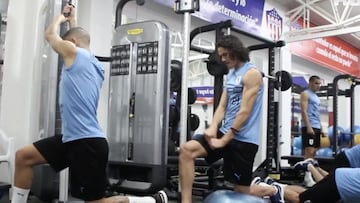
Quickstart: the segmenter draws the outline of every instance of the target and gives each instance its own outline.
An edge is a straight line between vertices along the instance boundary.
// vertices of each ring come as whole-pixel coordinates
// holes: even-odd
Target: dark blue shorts
[[[250,186],[252,179],[253,164],[256,154],[258,150],[258,145],[253,144],[239,141],[234,139],[223,148],[212,150],[208,143],[203,135],[197,135],[192,138],[197,141],[204,147],[208,154],[205,158],[209,165],[222,158],[223,158],[224,162],[223,171],[225,180],[237,185]],[[219,131],[218,133],[218,137],[222,137],[223,133]]]
[[[54,170],[58,172],[68,167],[70,172],[71,192],[72,196],[87,201],[97,200],[103,198],[105,194],[106,187],[108,183],[106,172],[106,168],[108,160],[108,152],[109,150],[107,141],[103,138],[89,138],[72,141],[65,143],[62,142],[62,136],[57,135],[40,140],[34,143],[34,145]]]
[[[320,146],[320,142],[321,130],[316,128],[313,128],[315,135],[313,135],[307,134],[307,130],[306,127],[302,127],[301,129],[302,133],[302,146],[304,150],[306,147],[310,147],[319,148]]]

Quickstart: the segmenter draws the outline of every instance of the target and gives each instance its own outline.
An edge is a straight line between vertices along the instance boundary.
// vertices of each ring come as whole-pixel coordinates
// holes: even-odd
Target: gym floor
[[[28,203],[48,203],[43,201],[42,201],[37,198],[33,196],[30,196],[29,199]],[[9,199],[8,193],[6,193],[1,197],[0,202],[1,203],[8,203],[10,202]],[[193,202],[194,203],[198,203],[202,202],[201,198],[198,198],[194,197]],[[71,203],[82,203],[82,201],[74,201]],[[176,203],[177,201],[170,200],[169,203]],[[50,201],[49,203],[51,203]]]

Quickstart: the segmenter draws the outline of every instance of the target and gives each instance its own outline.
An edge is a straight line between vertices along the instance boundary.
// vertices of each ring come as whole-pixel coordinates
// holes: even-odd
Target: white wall
[[[114,25],[114,16],[112,12],[114,6],[112,1],[90,0],[78,0],[78,25],[89,31],[91,38],[91,49],[92,53],[98,56],[110,56],[111,44]],[[98,118],[100,125],[106,135],[107,129],[107,119],[108,103],[109,81],[109,70],[110,64],[104,61],[103,65],[105,69],[105,79],[100,93],[100,97],[98,111]]]
[[[281,156],[290,155],[291,151],[291,115],[291,101],[291,88],[286,91],[278,92],[279,100],[279,135],[278,139],[279,149],[278,153],[280,154],[279,160]],[[279,66],[281,69],[291,73],[292,69],[291,61],[292,57],[289,51],[287,46],[284,47],[283,46],[279,52],[280,61],[279,59]],[[281,166],[287,165],[287,161],[281,159]]]
[[[8,3],[9,5],[9,0],[1,0],[0,3],[0,13],[5,14],[7,13]]]
[[[355,96],[355,101],[354,99],[355,104],[355,108],[354,113],[355,123],[356,125],[360,125],[360,105],[358,105],[360,102],[360,87],[358,86],[356,86],[355,90],[354,88]]]
[[[267,113],[268,109],[267,105],[268,101],[268,80],[267,78],[263,78],[263,85],[264,91],[263,98],[262,119],[262,125],[261,129],[259,129],[261,135],[260,139],[258,152],[255,158],[254,165],[256,167],[262,163],[265,159],[266,158],[267,142]],[[267,50],[256,50],[258,51],[254,51],[250,52],[250,61],[256,66],[258,70],[266,74],[268,74],[269,65],[268,62],[268,54]]]
[[[4,60],[1,105],[0,126],[8,136],[14,137],[15,145],[16,149],[27,144],[31,143],[38,138],[40,133],[39,125],[41,93],[42,67],[43,60],[46,60],[43,55],[47,49],[44,37],[45,25],[47,14],[48,5],[48,1],[42,0],[27,1],[17,0],[13,0],[9,2],[7,20],[7,24]],[[8,174],[1,173],[3,176]]]

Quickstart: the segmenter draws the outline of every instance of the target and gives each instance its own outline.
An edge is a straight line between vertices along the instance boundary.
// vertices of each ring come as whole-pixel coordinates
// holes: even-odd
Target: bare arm
[[[64,40],[59,36],[58,31],[59,28],[62,23],[67,21],[67,20],[62,14],[58,16],[54,18],[54,19],[47,29],[46,28],[45,37],[46,39],[54,50],[58,53],[64,57],[68,56],[72,52],[76,51],[75,45],[69,41]]]
[[[69,20],[70,28],[76,27],[77,26],[77,22],[74,18],[73,20]]]
[[[224,117],[227,101],[227,93],[225,89],[222,93],[219,103],[218,107],[217,107],[213,116],[213,118],[210,125],[207,129],[205,129],[204,133],[207,139],[214,138],[215,138],[217,134],[219,122],[220,123]]]
[[[69,20],[69,18],[67,18],[62,14],[61,14],[56,17],[53,20],[46,30],[45,33],[45,38],[49,43],[53,49],[53,50],[59,54],[64,58],[64,62],[66,66],[68,66],[72,64],[76,55],[76,48],[75,44],[70,41],[66,40],[64,40],[59,36],[58,31],[59,28],[61,24]],[[76,22],[74,19],[72,21]],[[72,15],[71,13],[70,16]]]
[[[308,133],[313,134],[315,134],[314,133],[311,126],[308,115],[307,111],[308,107],[308,103],[309,95],[307,93],[303,91],[300,96],[300,101],[301,111],[302,119],[304,120],[307,130]]]
[[[232,125],[232,128],[239,130],[248,119],[252,110],[254,104],[256,100],[258,92],[261,86],[262,82],[262,77],[260,73],[260,72],[255,69],[250,69],[245,75],[243,79],[244,86],[243,89],[241,106],[236,116]],[[223,138],[224,138],[226,143],[230,142],[230,140],[234,137],[234,133],[230,130]]]

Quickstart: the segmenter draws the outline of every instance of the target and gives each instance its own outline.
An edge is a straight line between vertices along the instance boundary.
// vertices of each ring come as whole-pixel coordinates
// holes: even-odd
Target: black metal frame
[[[269,67],[268,74],[271,75],[275,72],[275,48],[284,46],[286,44],[282,41],[275,42],[256,36],[239,29],[232,27],[231,19],[217,23],[197,28],[193,30],[190,34],[190,40],[194,39],[196,35],[205,32],[211,31],[215,31],[215,42],[223,35],[222,29],[229,28],[236,33],[244,35],[260,41],[264,43],[260,44],[254,45],[247,47],[251,51],[258,50],[267,48],[269,51],[269,55],[268,59]],[[275,100],[275,83],[269,79],[268,86],[268,109],[267,116],[268,120],[267,137],[267,152],[265,161],[258,167],[264,167],[269,173],[272,169],[272,162],[273,158],[276,162],[278,166],[277,159],[278,140],[277,136],[278,132],[277,126],[278,122],[278,104]],[[214,112],[219,103],[223,88],[223,76],[214,76]],[[191,50],[209,54],[213,53],[213,50],[207,50],[201,49],[190,45]]]
[[[354,114],[355,108],[355,96],[354,91],[356,86],[360,85],[360,81],[357,80],[353,82],[350,89],[351,94],[350,99],[350,114],[351,122],[350,124],[351,128],[351,132],[354,132],[355,118]],[[351,138],[350,145],[353,146],[354,146],[354,134],[351,134]]]
[[[115,16],[115,29],[119,26],[121,25],[122,15],[122,11],[125,5],[130,1],[135,1],[133,0],[120,0],[117,5],[116,7]],[[140,6],[144,5],[145,1],[146,0],[136,0],[137,5],[141,5]]]
[[[334,157],[337,153],[337,139],[338,131],[337,133],[338,121],[338,107],[337,109],[338,103],[338,98],[336,98],[340,95],[344,95],[348,97],[350,97],[350,124],[351,138],[350,145],[353,146],[353,139],[354,125],[355,121],[354,114],[355,107],[354,90],[357,85],[360,85],[360,79],[355,77],[348,74],[342,74],[344,75],[339,75],[334,78],[333,81],[332,86],[333,92],[332,90],[333,102],[333,138],[332,136],[333,145],[332,150],[333,148],[333,155]],[[352,83],[349,90],[344,92],[341,92],[338,87],[338,82],[343,79],[349,79],[353,82]]]
[[[225,28],[229,28],[233,25],[232,24],[230,20],[226,20],[228,21],[224,21],[217,23],[208,25],[196,28],[190,32],[190,48],[191,50],[198,51],[204,53],[210,54],[214,52],[213,50],[208,50],[200,49],[194,46],[191,46],[192,41],[198,34],[211,31],[215,31],[215,42],[217,42],[221,36],[225,34],[221,31]],[[222,92],[223,76],[215,76],[214,79],[214,102],[213,109],[215,112],[215,110],[219,103]]]
[[[120,0],[117,5],[116,7],[115,16],[115,29],[119,26],[121,25],[122,16],[122,12],[125,5],[130,1],[135,1],[133,0]],[[112,58],[112,57],[99,56],[95,56],[99,61],[104,62],[111,62]],[[146,0],[135,0],[137,4],[141,6],[144,5],[145,1]]]
[[[334,170],[333,165],[334,157],[337,153],[337,137],[338,133],[336,129],[338,128],[337,117],[338,113],[337,109],[338,103],[338,96],[350,97],[350,105],[351,133],[351,138],[350,145],[353,146],[354,119],[355,102],[354,97],[354,88],[358,85],[360,85],[360,79],[347,74],[343,75],[339,75],[334,78],[332,83],[329,83],[325,86],[320,86],[320,92],[316,93],[320,97],[333,97],[333,133],[334,133],[331,141],[334,143],[332,147],[333,155],[332,157],[318,157],[319,163],[327,170]],[[343,79],[350,79],[352,82],[351,87],[348,89],[342,90],[338,88],[338,81]],[[303,156],[291,155],[289,156],[282,156],[282,159],[287,159],[290,165],[292,165],[299,161],[303,160]],[[300,94],[305,88],[299,86],[293,83],[293,87],[297,88],[297,91],[292,92]]]

